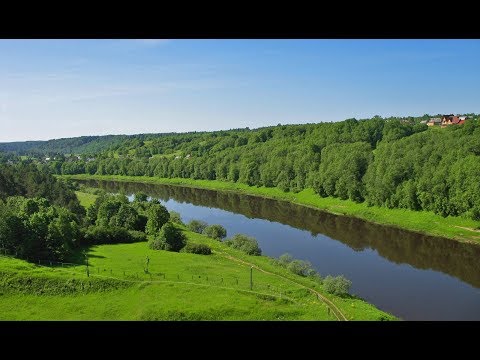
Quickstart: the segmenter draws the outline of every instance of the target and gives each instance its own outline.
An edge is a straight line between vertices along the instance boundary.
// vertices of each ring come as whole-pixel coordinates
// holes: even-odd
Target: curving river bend
[[[232,193],[175,186],[121,182],[88,180],[80,182],[112,192],[124,192],[128,195],[140,191],[160,199],[169,210],[174,210],[180,213],[184,222],[196,219],[223,225],[227,230],[228,237],[239,232],[256,237],[264,255],[276,257],[287,252],[299,259],[310,261],[321,276],[343,274],[352,281],[352,292],[380,308],[406,320],[480,320],[480,246],[462,243],[442,238],[433,237],[370,223],[358,219],[334,215],[310,208],[292,204],[288,202]]]

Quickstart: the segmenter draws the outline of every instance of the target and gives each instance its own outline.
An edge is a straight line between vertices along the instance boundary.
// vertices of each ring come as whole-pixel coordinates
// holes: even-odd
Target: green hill
[[[343,298],[327,294],[319,283],[293,274],[282,268],[274,265],[270,258],[245,255],[215,240],[184,230],[190,241],[209,244],[215,252],[209,256],[151,250],[145,242],[140,243],[96,246],[88,251],[89,274],[87,278],[86,264],[79,265],[43,262],[39,265],[8,257],[0,256],[0,320],[336,320],[344,316],[350,320],[390,320],[394,318],[360,299],[348,296]],[[250,271],[253,264],[253,287],[250,291]],[[147,273],[145,269],[147,255],[150,259]],[[318,297],[314,291],[318,291],[325,301]]]

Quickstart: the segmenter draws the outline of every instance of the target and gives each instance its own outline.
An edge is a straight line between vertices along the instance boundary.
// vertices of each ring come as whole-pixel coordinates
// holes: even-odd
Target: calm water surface
[[[372,224],[356,219],[334,215],[282,201],[258,198],[252,196],[172,186],[102,181],[87,181],[89,185],[103,188],[111,192],[124,192],[129,195],[141,191],[160,199],[168,209],[179,212],[184,222],[196,219],[223,225],[227,230],[228,236],[238,233],[249,234],[257,239],[264,255],[276,257],[287,252],[297,258],[310,261],[321,276],[343,274],[352,281],[352,292],[381,308],[406,320],[480,320],[480,246],[460,243],[450,240],[422,235],[393,228]]]

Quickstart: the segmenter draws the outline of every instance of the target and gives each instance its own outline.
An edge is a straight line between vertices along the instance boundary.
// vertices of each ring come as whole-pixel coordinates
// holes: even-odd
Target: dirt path
[[[458,226],[454,226],[457,228],[459,228],[469,231],[480,233],[480,230],[475,229],[466,227]]]
[[[349,321],[346,317],[336,305],[331,301],[320,293],[314,289],[301,284],[281,275],[270,272],[263,269],[254,264],[244,261],[222,252],[216,252],[221,256],[229,259],[236,262],[241,263],[245,265],[251,266],[261,272],[281,278],[297,285],[308,290],[317,295],[317,298],[321,300],[330,308],[337,319],[341,321]]]

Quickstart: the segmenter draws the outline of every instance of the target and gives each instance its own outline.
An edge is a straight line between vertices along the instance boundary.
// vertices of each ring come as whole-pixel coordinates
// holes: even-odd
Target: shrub
[[[198,220],[191,220],[187,225],[187,227],[192,231],[201,234],[208,225],[206,222]]]
[[[235,234],[232,238],[226,241],[225,243],[232,248],[240,250],[249,255],[260,256],[261,254],[261,250],[256,239],[252,237],[242,234]]]
[[[316,272],[313,268],[311,263],[307,261],[299,260],[293,260],[287,265],[287,269],[293,273],[302,276],[306,277],[308,276],[312,276],[316,274]]]
[[[320,276],[309,261],[298,260],[293,258],[290,254],[287,253],[280,256],[278,260],[274,260],[274,263],[283,267],[295,274],[306,277],[310,277],[315,278],[319,281],[322,281]]]
[[[142,192],[138,192],[134,194],[134,201],[137,202],[147,202],[148,200],[148,195]]]
[[[178,212],[174,211],[170,211],[170,221],[171,221],[178,224],[183,225],[184,225],[183,220],[182,222],[181,216]]]
[[[132,243],[138,239],[140,235],[132,235],[132,233],[138,233],[136,232],[129,232],[127,229],[119,227],[90,226],[85,233],[84,240],[87,245],[102,244]],[[144,241],[143,239],[138,241]]]
[[[287,267],[289,263],[291,263],[294,259],[290,254],[286,253],[282,255],[281,255],[278,260],[279,265],[286,267]]]
[[[132,242],[143,242],[147,241],[147,236],[144,232],[132,230],[130,230],[129,233],[132,239]]]
[[[205,255],[209,255],[212,253],[211,249],[208,245],[204,244],[187,243],[187,244],[182,251],[189,253]]]
[[[149,244],[149,248],[156,250],[163,250],[179,252],[186,244],[186,239],[184,234],[170,222],[167,222],[161,229],[159,233]]]
[[[216,224],[208,226],[203,230],[203,232],[202,233],[207,236],[214,239],[220,240],[226,237],[227,233],[226,229],[223,226]]]
[[[326,291],[332,294],[339,295],[345,295],[349,293],[350,288],[352,284],[350,280],[347,279],[342,275],[335,277],[333,277],[329,275],[323,280],[324,287]]]

